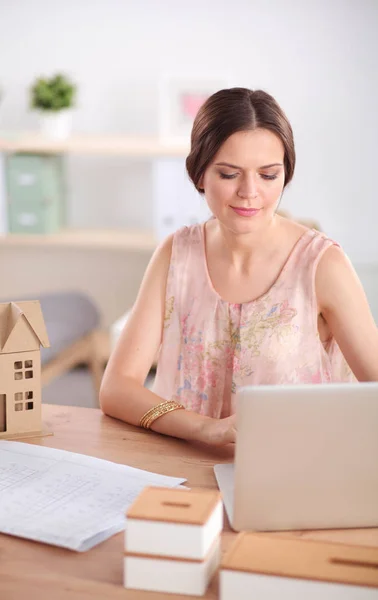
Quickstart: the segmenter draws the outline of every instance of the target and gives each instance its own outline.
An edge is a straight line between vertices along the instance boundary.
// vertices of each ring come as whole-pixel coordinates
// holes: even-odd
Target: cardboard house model
[[[40,346],[49,347],[49,342],[40,304],[38,301],[0,303],[0,438],[14,438],[41,432],[41,369]]]

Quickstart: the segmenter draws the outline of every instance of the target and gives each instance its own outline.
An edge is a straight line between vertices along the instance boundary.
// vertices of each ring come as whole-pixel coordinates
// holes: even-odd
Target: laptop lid
[[[299,385],[291,386],[253,386],[240,389],[237,399],[237,439],[235,459],[233,516],[232,525],[234,529],[267,531],[378,526],[378,383],[357,383],[353,384]]]

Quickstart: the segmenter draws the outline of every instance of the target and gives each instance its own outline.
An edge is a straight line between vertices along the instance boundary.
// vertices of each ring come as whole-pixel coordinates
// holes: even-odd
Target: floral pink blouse
[[[334,338],[322,344],[318,332],[318,315],[315,291],[315,274],[317,265],[322,255],[334,242],[315,230],[307,230],[297,242],[278,278],[269,291],[257,299],[243,304],[231,304],[223,300],[213,288],[207,268],[204,240],[204,224],[179,229],[174,236],[171,260],[167,284],[165,324],[153,391],[165,399],[177,399],[188,409],[213,417],[226,417],[234,412],[235,394],[238,388],[245,385],[342,382],[355,380]]]

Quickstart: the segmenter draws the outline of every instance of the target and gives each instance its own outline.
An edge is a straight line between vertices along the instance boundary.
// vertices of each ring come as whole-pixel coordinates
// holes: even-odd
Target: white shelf
[[[63,247],[78,248],[107,249],[117,249],[152,253],[158,244],[152,232],[148,231],[110,229],[106,230],[90,229],[92,230],[67,229],[53,234],[10,234],[0,235],[0,247],[45,248]]]
[[[171,142],[163,143],[158,138],[148,137],[137,137],[109,135],[74,135],[62,141],[57,141],[46,138],[36,133],[28,132],[17,134],[12,134],[0,132],[0,152],[12,153],[17,152],[44,153],[52,154],[57,153],[113,155],[132,157],[179,157],[184,158],[189,153],[189,146],[184,144]]]

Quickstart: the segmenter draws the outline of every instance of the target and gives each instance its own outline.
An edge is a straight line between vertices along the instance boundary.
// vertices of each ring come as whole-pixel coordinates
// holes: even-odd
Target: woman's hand
[[[209,418],[204,422],[201,428],[200,441],[213,446],[222,446],[231,443],[235,443],[236,439],[236,416],[235,414],[228,417],[219,419]]]

